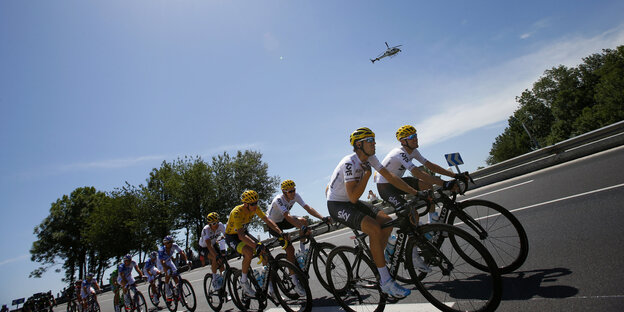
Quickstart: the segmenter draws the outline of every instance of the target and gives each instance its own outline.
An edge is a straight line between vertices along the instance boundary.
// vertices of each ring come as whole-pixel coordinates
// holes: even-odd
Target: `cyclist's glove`
[[[257,243],[256,248],[256,254],[259,255],[264,251],[266,250],[266,246],[261,243]]]
[[[301,227],[301,231],[303,235],[307,235],[306,234],[308,231],[308,227],[304,225]]]

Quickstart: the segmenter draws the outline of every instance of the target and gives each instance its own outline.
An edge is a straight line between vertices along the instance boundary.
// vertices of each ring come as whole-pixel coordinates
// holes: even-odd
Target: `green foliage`
[[[540,146],[547,146],[619,121],[624,120],[624,45],[614,50],[605,49],[602,54],[593,54],[583,59],[583,63],[575,68],[568,68],[562,65],[545,71],[544,75],[534,83],[532,90],[525,90],[520,97],[516,97],[519,107],[508,121],[508,127],[496,138],[486,162],[490,165],[527,153],[534,148],[523,124]]]
[[[160,168],[154,168],[149,174],[146,185],[134,186],[127,184],[106,194],[91,187],[77,188],[69,196],[65,195],[52,204],[50,213],[34,231],[37,238],[31,249],[31,260],[42,264],[29,275],[39,278],[51,267],[62,261],[66,281],[72,282],[78,271],[78,278],[82,278],[88,272],[95,272],[100,281],[104,272],[112,263],[116,263],[127,253],[138,254],[141,262],[142,256],[156,249],[163,237],[181,229],[190,234],[196,247],[201,230],[205,224],[205,216],[210,212],[216,211],[224,223],[228,219],[230,210],[241,203],[240,196],[245,189],[254,189],[259,193],[262,206],[270,205],[271,195],[278,189],[279,177],[268,176],[268,165],[262,161],[262,154],[254,151],[239,152],[233,157],[226,153],[213,157],[211,164],[198,157],[183,157],[171,162],[163,161]]]

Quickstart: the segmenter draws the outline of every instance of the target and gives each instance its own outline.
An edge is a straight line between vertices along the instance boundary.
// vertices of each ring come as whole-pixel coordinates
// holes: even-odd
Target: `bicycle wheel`
[[[312,264],[314,268],[316,276],[321,284],[326,290],[331,291],[327,281],[326,272],[326,267],[327,259],[329,254],[336,246],[330,243],[324,242],[322,243],[317,243],[314,248],[313,255],[313,259]]]
[[[475,238],[464,230],[445,224],[429,224],[417,227],[416,231],[419,235],[410,237],[404,254],[409,255],[418,253],[430,267],[432,271],[428,273],[417,272],[414,265],[413,261],[406,261],[406,265],[418,289],[428,301],[442,311],[494,311],[500,303],[502,294],[502,278],[494,260],[485,247]],[[486,264],[488,270],[484,272],[468,263],[464,257],[458,253],[457,248],[461,249],[463,253]]]
[[[148,287],[147,285],[148,291],[148,295],[150,299],[150,302],[156,307],[158,307],[158,304],[156,303],[156,299],[158,295],[153,292],[152,289],[151,285],[148,282]]]
[[[145,299],[143,295],[140,291],[136,290],[135,289],[134,300],[135,312],[146,312],[148,311],[147,306]]]
[[[286,260],[277,260],[271,269],[270,274],[270,282],[272,283],[275,294],[282,308],[289,312],[298,311],[311,311],[312,307],[312,298],[306,275],[297,266]],[[305,291],[305,295],[299,295],[296,291],[293,279],[289,273],[292,272]]]
[[[171,292],[171,296],[167,296],[166,286],[163,282],[162,292],[162,296],[164,300],[169,311],[173,312],[177,311],[178,302],[178,298],[176,294],[177,291],[173,285],[173,283],[170,279],[168,286]]]
[[[256,278],[253,274],[253,270],[250,269],[248,273],[248,282],[250,282],[252,287],[255,291],[256,294],[254,296],[250,296],[245,293],[243,289],[241,279],[242,275],[242,271],[238,270],[233,276],[232,286],[233,290],[233,297],[235,297],[235,304],[240,310],[245,311],[263,311],[267,304],[266,298],[258,284]]]
[[[356,248],[345,246],[340,246],[333,249],[328,256],[326,270],[326,274],[329,285],[336,300],[346,311],[383,311],[385,307],[386,297],[382,292],[378,282],[379,278],[378,270],[369,258]]]
[[[100,312],[100,307],[99,302],[92,298],[90,303],[89,306],[89,312]]]
[[[222,290],[217,290],[212,287],[212,283],[213,279],[212,277],[212,273],[207,273],[204,278],[204,293],[207,301],[210,307],[215,311],[220,311],[223,304]],[[225,288],[225,285],[221,286]]]
[[[465,215],[455,212],[451,212],[448,219],[448,223],[461,228],[472,234],[480,240],[494,258],[502,274],[510,273],[518,269],[525,261],[528,255],[528,251],[529,247],[527,234],[519,220],[510,212],[503,207],[495,203],[484,200],[468,200],[463,202],[459,203],[459,208]],[[485,231],[484,233],[475,232],[475,226],[469,223],[477,222]],[[473,265],[482,269],[486,269],[485,264],[465,259]]]
[[[197,306],[196,297],[194,290],[191,284],[187,280],[180,278],[180,283],[179,288],[181,301],[182,305],[186,307],[189,311],[194,312]]]

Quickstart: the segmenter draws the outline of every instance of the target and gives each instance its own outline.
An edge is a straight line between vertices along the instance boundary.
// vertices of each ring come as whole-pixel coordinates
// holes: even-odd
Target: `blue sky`
[[[50,271],[41,279],[28,279],[28,273],[38,266],[29,260],[29,250],[34,240],[33,230],[48,214],[51,203],[78,187],[93,186],[105,192],[125,184],[144,184],[150,170],[181,155],[199,155],[207,159],[218,153],[248,148],[262,152],[272,175],[293,179],[305,201],[327,215],[323,190],[337,162],[351,151],[347,138],[354,129],[365,125],[376,131],[380,159],[395,145],[394,132],[405,123],[417,126],[422,152],[429,160],[445,166],[444,153],[461,152],[467,171],[484,165],[494,138],[503,131],[508,116],[518,107],[514,100],[547,69],[560,64],[576,66],[584,56],[624,44],[624,1],[430,1],[27,1],[7,0],[0,2],[0,208],[3,214],[0,238],[6,252],[0,255],[0,305],[38,291],[61,290],[61,275]],[[384,42],[403,45],[399,56],[372,64],[369,60],[385,50]],[[293,213],[302,215],[304,210],[296,207]]]

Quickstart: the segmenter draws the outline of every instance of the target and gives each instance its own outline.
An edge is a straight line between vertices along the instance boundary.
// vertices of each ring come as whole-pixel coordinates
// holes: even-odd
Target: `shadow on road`
[[[570,286],[562,285],[557,284],[558,278],[564,276],[569,275],[573,272],[566,268],[553,268],[551,269],[536,270],[517,272],[507,274],[503,276],[503,300],[527,300],[535,297],[550,298],[563,298],[575,296],[579,291],[578,289]]]

